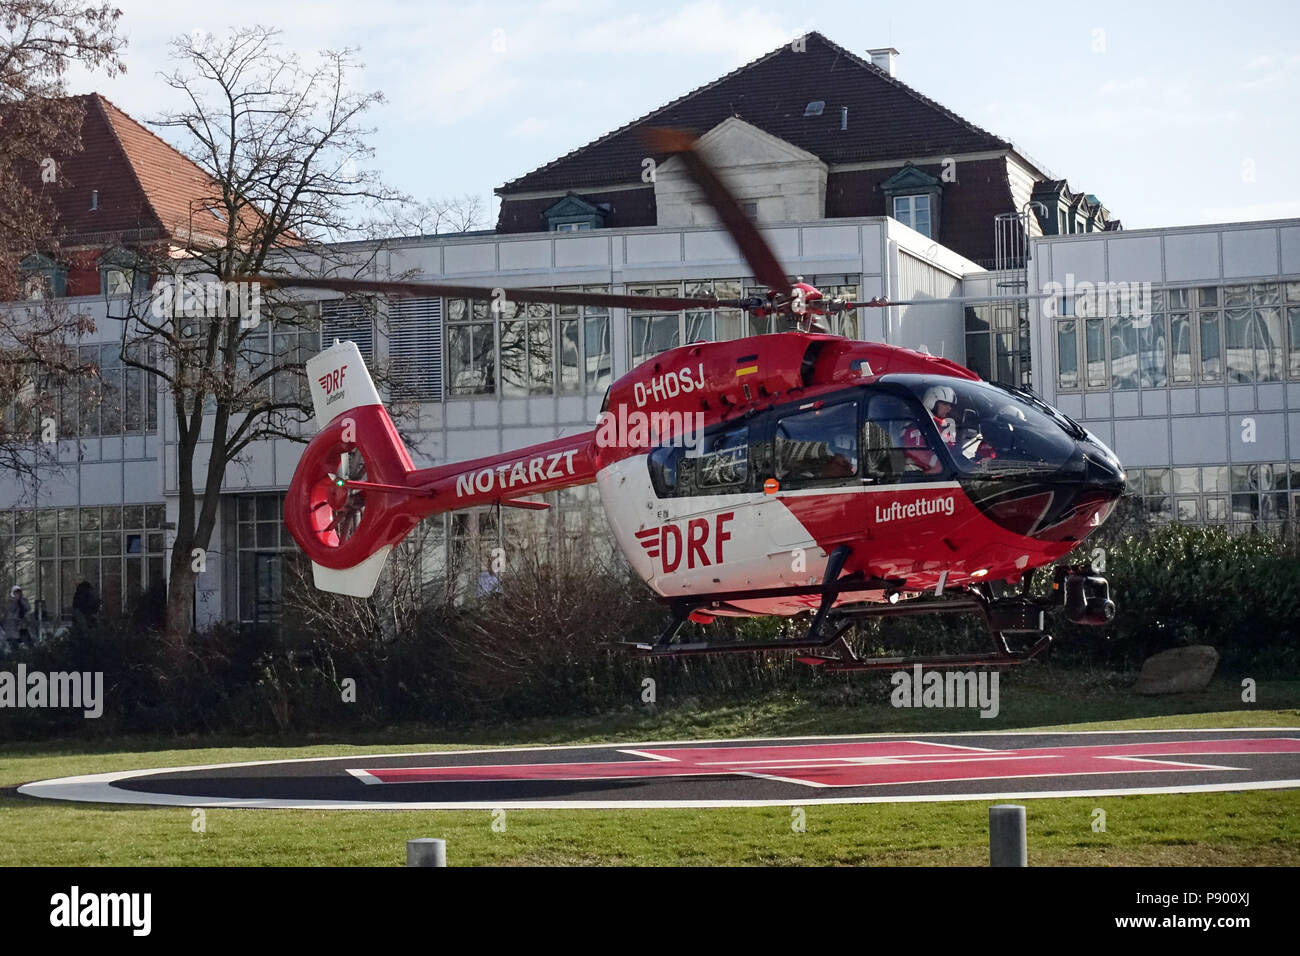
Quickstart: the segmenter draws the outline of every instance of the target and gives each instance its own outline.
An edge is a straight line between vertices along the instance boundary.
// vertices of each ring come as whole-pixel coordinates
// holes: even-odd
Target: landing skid
[[[1041,606],[1027,598],[994,599],[986,589],[972,588],[963,596],[938,599],[914,599],[902,604],[882,603],[833,608],[836,598],[845,591],[857,591],[872,586],[889,586],[894,582],[873,580],[869,585],[858,575],[840,576],[851,549],[842,544],[830,554],[822,586],[708,596],[690,601],[681,599],[670,602],[673,618],[654,642],[620,642],[616,645],[649,657],[681,657],[707,654],[746,653],[788,650],[825,651],[797,656],[796,660],[829,673],[889,669],[905,669],[919,664],[925,667],[1007,667],[1031,661],[1049,647],[1053,638],[1043,632],[1044,612]],[[976,611],[983,617],[993,639],[994,648],[988,653],[906,657],[862,658],[853,651],[844,636],[859,618]],[[677,642],[678,633],[693,613],[721,600],[775,595],[780,594],[820,594],[821,600],[804,637],[766,641]],[[1007,639],[1008,632],[1037,636],[1031,645],[1014,651]]]

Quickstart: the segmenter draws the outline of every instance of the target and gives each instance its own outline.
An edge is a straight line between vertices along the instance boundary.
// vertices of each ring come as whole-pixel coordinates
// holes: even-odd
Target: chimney
[[[891,77],[895,76],[895,58],[899,55],[899,51],[893,48],[884,48],[872,49],[867,51],[873,65]]]

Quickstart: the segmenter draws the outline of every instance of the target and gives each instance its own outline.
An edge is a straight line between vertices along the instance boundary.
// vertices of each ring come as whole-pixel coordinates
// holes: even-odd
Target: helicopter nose
[[[1127,483],[1127,475],[1117,457],[1108,447],[1089,434],[1088,438],[1078,442],[1083,468],[1083,482],[1086,486],[1109,494],[1116,499],[1122,496],[1125,491]]]

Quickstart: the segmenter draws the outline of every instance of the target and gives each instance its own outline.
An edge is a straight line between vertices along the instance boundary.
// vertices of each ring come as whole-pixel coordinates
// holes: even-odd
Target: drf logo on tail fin
[[[343,385],[344,375],[348,366],[345,364],[339,368],[326,373],[318,379],[319,383],[325,392],[326,396],[330,396]]]

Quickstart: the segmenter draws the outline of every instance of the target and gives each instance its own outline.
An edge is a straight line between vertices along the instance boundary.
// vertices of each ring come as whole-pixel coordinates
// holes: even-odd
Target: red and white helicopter
[[[1050,597],[1031,594],[1032,571],[1062,559],[1107,518],[1126,485],[1118,458],[1090,432],[1025,391],[989,383],[949,360],[906,349],[825,334],[820,318],[848,310],[902,303],[829,299],[807,283],[791,282],[754,224],[684,134],[661,130],[655,143],[662,156],[678,155],[716,210],[768,295],[744,299],[676,298],[521,289],[506,292],[511,301],[664,309],[734,308],[792,318],[793,331],[670,349],[630,371],[610,386],[596,429],[469,462],[416,469],[353,342],[336,343],[306,363],[320,432],[308,445],[286,494],[285,525],[312,563],[317,588],[360,597],[372,594],[388,553],[422,518],[483,505],[546,508],[526,497],[595,481],[613,536],[633,569],[670,607],[673,619],[656,641],[627,645],[651,656],[796,648],[802,661],[835,671],[927,664],[1003,665],[1031,659],[1049,644],[1044,614],[1057,605],[1076,623],[1103,624],[1115,615],[1106,581],[1081,565],[1055,567]],[[982,613],[995,642],[991,653],[913,659],[857,657],[844,636],[858,617],[954,611]],[[792,615],[812,613],[805,637],[761,642],[680,642],[682,624],[729,616]],[[428,283],[257,277],[265,284],[383,294],[493,299],[493,289]]]

